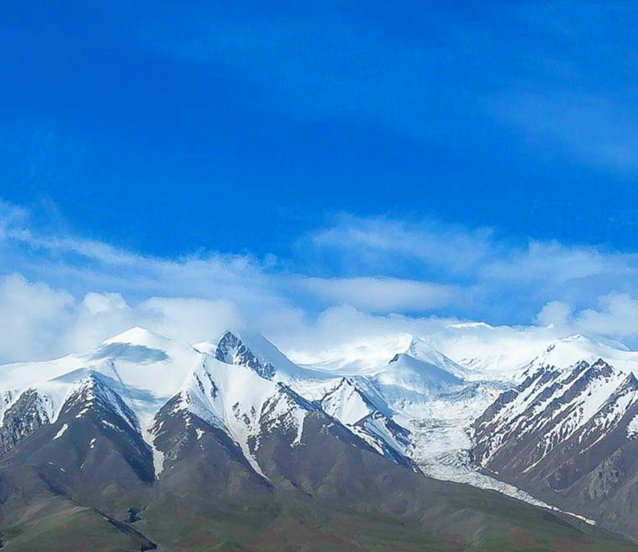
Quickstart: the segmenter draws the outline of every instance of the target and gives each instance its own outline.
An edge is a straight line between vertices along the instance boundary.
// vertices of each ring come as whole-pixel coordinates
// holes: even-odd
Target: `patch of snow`
[[[163,472],[165,464],[165,454],[154,446],[151,447],[154,470],[156,479],[159,478],[160,474]]]
[[[119,427],[106,420],[101,420],[101,423],[106,427],[108,427],[117,431],[123,432],[122,431]]]
[[[68,428],[68,424],[65,423],[62,427],[56,434],[53,439],[54,440],[58,439],[58,438],[62,437],[67,430]]]
[[[154,424],[154,421],[150,419],[145,419],[143,428],[140,434],[151,451],[154,469],[155,477],[157,480],[164,469],[165,458],[165,454],[156,447],[154,442],[156,435],[160,433],[163,425],[163,423],[158,424]]]

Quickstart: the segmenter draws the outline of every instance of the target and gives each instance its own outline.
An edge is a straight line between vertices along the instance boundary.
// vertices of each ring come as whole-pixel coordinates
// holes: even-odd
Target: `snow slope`
[[[315,408],[306,401],[301,400],[285,386],[262,377],[249,367],[221,362],[212,356],[206,354],[179,391],[175,409],[184,410],[225,431],[241,449],[247,459],[259,474],[263,475],[254,454],[259,445],[259,438],[263,431],[281,430],[294,432],[295,437],[292,443],[297,445],[301,441],[305,416]]]

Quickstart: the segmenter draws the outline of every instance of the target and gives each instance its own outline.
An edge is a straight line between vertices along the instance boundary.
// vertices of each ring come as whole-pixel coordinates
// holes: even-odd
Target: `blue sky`
[[[632,2],[335,2],[85,2],[50,1],[7,3],[0,19],[0,184],[3,273],[6,285],[43,286],[69,300],[59,308],[72,319],[88,293],[116,294],[133,307],[153,298],[180,297],[226,305],[241,323],[276,329],[268,318],[291,314],[290,328],[315,319],[330,308],[349,307],[368,316],[449,317],[486,320],[494,324],[538,324],[555,322],[632,341],[635,334],[621,324],[635,306],[638,179],[637,42],[638,3]]]

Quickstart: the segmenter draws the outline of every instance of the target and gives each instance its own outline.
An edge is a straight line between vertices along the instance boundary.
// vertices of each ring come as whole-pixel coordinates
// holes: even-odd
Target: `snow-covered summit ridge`
[[[104,340],[102,344],[121,343],[125,343],[133,345],[139,345],[148,347],[161,349],[168,346],[172,340],[156,332],[143,328],[139,326],[135,326],[110,338]]]
[[[602,358],[619,369],[638,373],[638,352],[630,351],[625,345],[611,340],[597,339],[578,334],[560,338],[551,337],[551,332],[539,337],[515,332],[511,330],[498,337],[490,337],[494,332],[481,328],[478,332],[474,329],[466,335],[463,330],[457,329],[459,337],[446,343],[444,352],[469,371],[471,378],[480,378],[500,380],[510,380],[528,369],[549,365],[559,368],[568,368],[580,360],[586,360],[592,364],[597,358]]]
[[[350,376],[372,376],[387,370],[391,360],[397,355],[406,355],[423,362],[432,364],[459,376],[466,373],[465,369],[428,343],[425,339],[406,333],[400,333],[368,338],[359,338],[351,342],[343,343],[336,347],[310,354],[297,352],[293,353],[292,358],[305,367],[334,374]]]
[[[479,452],[478,459],[483,466],[487,466],[496,456],[505,454],[505,447],[511,446],[511,442],[522,442],[528,439],[537,441],[533,461],[526,469],[531,469],[543,460],[556,447],[572,438],[577,439],[578,443],[585,442],[594,434],[597,442],[615,429],[624,417],[638,401],[638,381],[633,373],[627,373],[612,366],[599,357],[593,362],[581,360],[566,368],[560,368],[548,363],[536,367],[533,363],[524,374],[524,380],[516,388],[503,395],[477,422]]]
[[[404,354],[426,363],[440,368],[459,378],[463,378],[468,376],[468,370],[452,360],[421,338],[412,336],[410,343]]]
[[[284,379],[300,376],[301,372],[300,368],[294,364],[274,345],[260,333],[246,330],[240,331],[228,329],[216,340],[199,343],[193,346],[198,350],[214,357],[224,363],[249,367],[261,376],[267,379],[273,379],[277,373],[277,379]]]
[[[531,361],[525,368],[532,369],[544,366],[553,366],[557,368],[568,368],[580,361],[586,361],[593,364],[599,359],[603,359],[621,371],[638,373],[638,353],[629,350],[620,344],[611,344],[589,338],[580,334],[576,334],[553,342],[542,352]]]

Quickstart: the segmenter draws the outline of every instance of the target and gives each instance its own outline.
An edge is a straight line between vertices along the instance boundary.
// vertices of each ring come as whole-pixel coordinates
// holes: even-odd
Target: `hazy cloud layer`
[[[449,327],[468,320],[486,320],[494,326],[487,335],[483,326],[471,331],[487,343],[487,336],[540,336],[540,340],[577,332],[620,339],[632,344],[638,342],[638,301],[631,292],[638,286],[638,258],[636,254],[549,242],[504,240],[492,229],[469,229],[433,221],[414,221],[380,217],[364,218],[344,214],[298,240],[289,259],[255,258],[248,255],[224,255],[212,252],[172,259],[150,257],[58,230],[43,232],[26,209],[0,202],[0,361],[51,357],[89,348],[106,338],[133,325],[141,325],[182,340],[193,342],[209,339],[229,327],[250,327],[264,332],[284,348],[302,352],[362,336],[406,332],[437,338],[442,345],[459,334]]]

